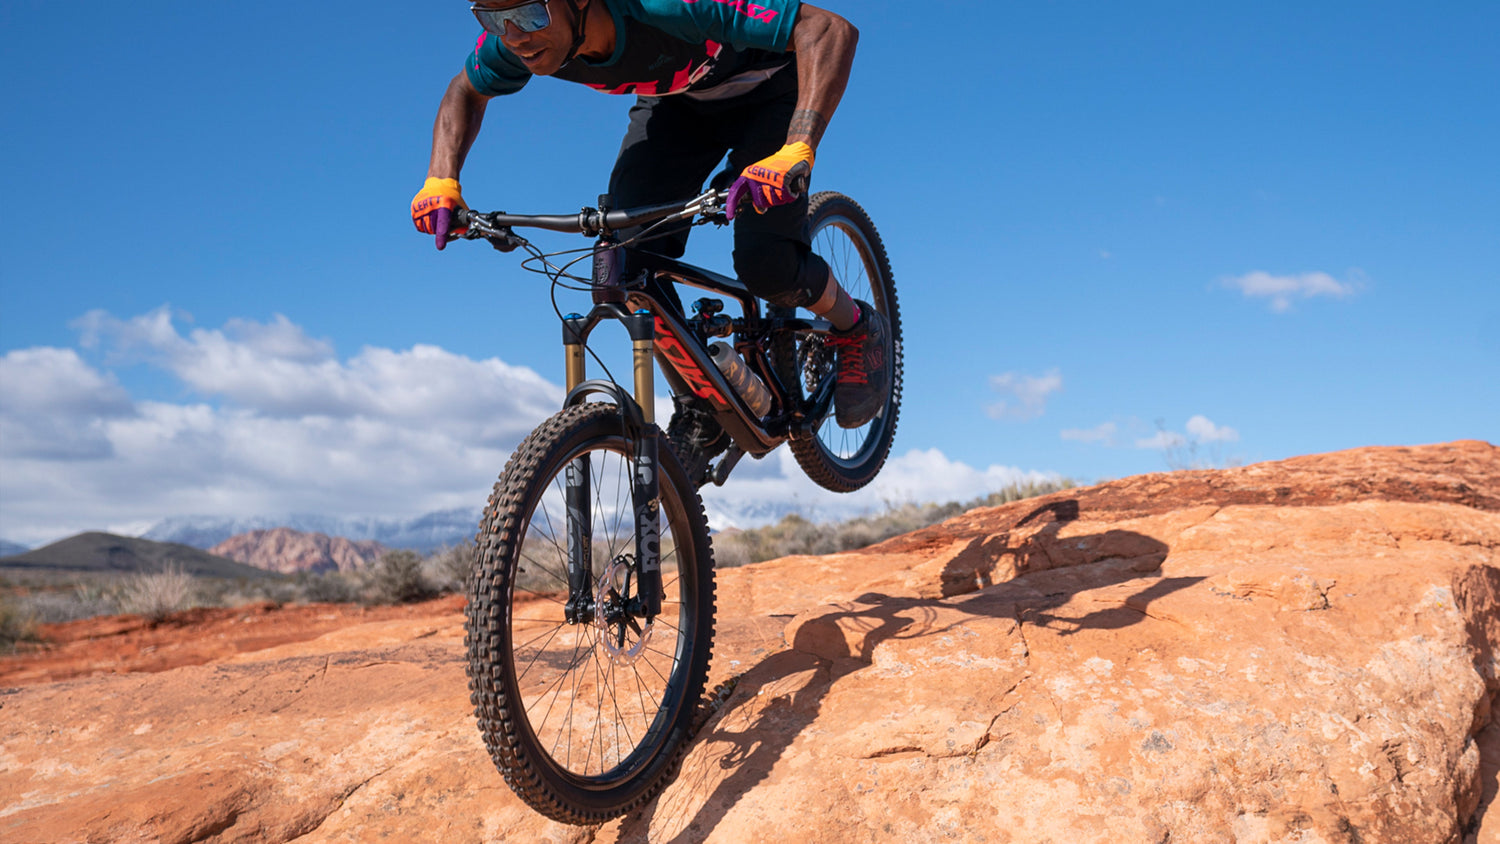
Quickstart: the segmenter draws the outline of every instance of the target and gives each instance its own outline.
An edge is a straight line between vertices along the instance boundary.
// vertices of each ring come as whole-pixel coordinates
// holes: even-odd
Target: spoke
[[[589,770],[588,763],[592,759],[594,743],[597,737],[599,745],[601,769],[604,763],[604,754],[603,737],[601,731],[602,727],[603,697],[604,685],[602,680],[599,653],[599,649],[596,648],[591,661],[593,666],[596,690],[596,701],[594,709],[594,725],[588,744],[588,754],[585,759],[584,768],[585,773]]]
[[[573,701],[577,696],[577,688],[576,673],[572,672],[579,662],[579,643],[573,644],[573,663],[558,674],[558,678],[542,690],[544,695],[552,687],[561,687],[562,682],[570,675],[574,676],[573,687],[568,695],[567,710],[564,715],[564,726],[558,730],[558,735],[552,743],[552,750],[547,751],[547,755],[556,760],[556,749],[562,740],[562,731],[567,730],[569,736],[573,725]],[[532,721],[532,732],[537,733],[537,738],[541,739],[541,731],[552,718],[552,710],[556,705],[561,688],[552,695],[552,703],[547,704],[547,711],[542,713],[540,721]],[[570,748],[568,748],[568,763],[574,758]],[[531,712],[529,705],[526,711]]]
[[[512,647],[513,652],[529,647],[531,643],[543,638],[547,638],[547,642],[538,648],[532,659],[528,662],[526,666],[517,676],[517,685],[521,682],[529,672],[531,668],[540,658],[546,647],[557,635],[562,630],[562,626],[558,626],[550,633],[539,636],[518,648]]]
[[[550,511],[544,499],[538,503],[547,526],[546,541],[551,544],[558,553],[559,558],[565,562],[568,560],[568,555],[564,546],[560,546],[557,540],[558,534],[550,516]],[[556,489],[561,475],[554,475],[551,482],[552,486]],[[559,488],[558,492],[562,494],[564,502],[566,501],[565,491]],[[530,529],[526,535],[530,535]]]
[[[618,505],[626,493],[622,493],[622,487],[628,489],[626,482],[628,476],[625,470],[627,462],[622,456],[618,462],[618,469],[616,473],[616,488],[615,499],[617,503],[615,511],[615,523],[610,534],[610,544],[611,560],[623,550],[625,540],[621,537],[623,520],[626,512],[630,510],[633,520],[633,499],[630,507],[622,507]],[[616,538],[621,538],[620,542],[616,544]]]
[[[624,713],[620,711],[619,699],[615,677],[615,667],[612,663],[609,670],[612,690],[611,701],[615,714],[615,740],[616,744],[617,764],[628,754],[619,750],[622,746],[620,732],[623,726],[628,748],[633,751],[637,744],[630,731],[630,726],[626,721]]]
[[[669,680],[667,675],[663,675],[652,660],[645,660],[646,663],[664,684],[669,684]],[[648,645],[645,651],[657,654],[667,658],[670,662],[675,662],[675,656],[666,653],[653,648]]]
[[[520,558],[535,567],[527,571],[537,571],[555,580],[566,590],[568,584],[566,578],[558,575],[555,571],[540,561],[527,555],[523,549],[520,553]],[[540,593],[535,590],[523,590],[540,595],[545,593]]]

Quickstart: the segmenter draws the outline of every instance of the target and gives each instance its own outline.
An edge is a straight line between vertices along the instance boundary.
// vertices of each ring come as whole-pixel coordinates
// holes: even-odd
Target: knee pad
[[[736,249],[734,254],[736,271],[740,281],[755,295],[776,305],[787,307],[806,307],[819,299],[826,289],[830,273],[827,263],[803,244],[792,241],[781,241],[762,249]]]

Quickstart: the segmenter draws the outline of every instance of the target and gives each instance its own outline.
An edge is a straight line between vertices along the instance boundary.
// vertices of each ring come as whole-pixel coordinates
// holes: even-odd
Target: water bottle
[[[714,342],[709,345],[710,356],[716,366],[724,375],[739,396],[743,398],[756,416],[763,417],[771,410],[771,394],[763,382],[752,372],[731,346],[721,342]]]

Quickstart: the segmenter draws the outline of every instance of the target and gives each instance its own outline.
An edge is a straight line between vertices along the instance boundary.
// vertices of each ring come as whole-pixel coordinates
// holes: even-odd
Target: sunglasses
[[[538,0],[521,5],[498,9],[482,7],[478,5],[472,5],[470,9],[486,31],[499,36],[505,34],[505,23],[509,22],[522,32],[528,33],[537,31],[550,25],[551,20],[547,5],[547,0]]]

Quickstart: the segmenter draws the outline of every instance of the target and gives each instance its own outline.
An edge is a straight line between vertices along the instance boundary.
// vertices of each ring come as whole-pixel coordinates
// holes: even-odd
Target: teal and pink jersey
[[[594,0],[606,4],[615,22],[616,40],[614,55],[598,63],[575,57],[555,74],[556,78],[583,84],[606,93],[651,96],[683,94],[702,99],[721,99],[749,91],[792,60],[786,50],[801,0]],[[467,76],[479,93],[501,96],[519,91],[532,75],[496,36],[483,32],[466,65]]]

